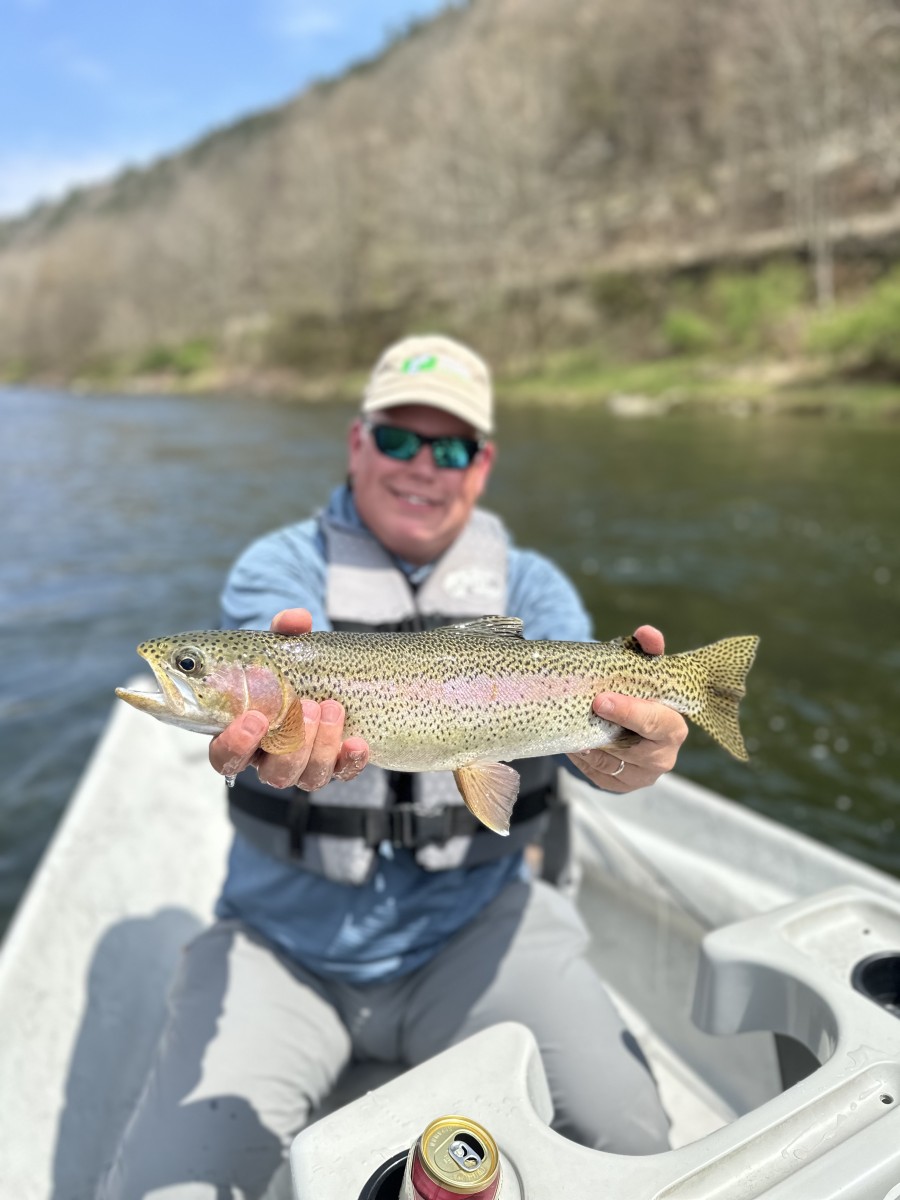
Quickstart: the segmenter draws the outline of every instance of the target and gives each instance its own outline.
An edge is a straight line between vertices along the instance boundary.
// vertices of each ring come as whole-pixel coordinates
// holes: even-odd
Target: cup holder
[[[359,1196],[357,1200],[400,1200],[400,1196],[406,1164],[409,1152],[405,1150],[399,1152],[382,1164],[370,1177]]]
[[[900,951],[888,951],[873,954],[855,964],[851,977],[853,987],[893,1015],[900,1018]]]

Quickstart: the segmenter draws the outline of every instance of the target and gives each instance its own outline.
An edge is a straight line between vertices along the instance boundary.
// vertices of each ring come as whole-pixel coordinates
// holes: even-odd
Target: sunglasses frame
[[[462,435],[423,435],[399,425],[377,422],[365,416],[361,421],[362,427],[370,434],[378,452],[394,461],[412,462],[424,446],[430,446],[435,467],[441,470],[465,470],[469,468],[486,445],[487,439],[483,437],[468,438]],[[417,443],[412,454],[406,457],[392,453],[378,444],[377,429],[398,431],[414,439]],[[458,466],[452,463],[439,462],[435,454],[435,447],[447,443],[461,444],[468,455],[467,462]]]

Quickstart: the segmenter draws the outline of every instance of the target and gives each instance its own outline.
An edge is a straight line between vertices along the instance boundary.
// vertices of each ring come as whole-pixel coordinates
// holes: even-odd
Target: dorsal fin
[[[643,658],[658,658],[659,656],[653,655],[645,651],[638,639],[633,635],[628,635],[630,636],[613,639],[614,644],[618,645],[624,650],[634,653]]]
[[[523,638],[523,623],[519,618],[502,616],[487,616],[442,627],[434,631],[442,634],[469,635],[489,637],[493,636],[515,638]]]

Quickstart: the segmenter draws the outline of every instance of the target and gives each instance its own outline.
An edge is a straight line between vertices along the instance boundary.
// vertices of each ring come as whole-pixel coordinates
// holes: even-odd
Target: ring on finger
[[[618,768],[610,773],[612,777],[616,777],[620,776],[624,769],[626,764],[624,759],[621,759]]]

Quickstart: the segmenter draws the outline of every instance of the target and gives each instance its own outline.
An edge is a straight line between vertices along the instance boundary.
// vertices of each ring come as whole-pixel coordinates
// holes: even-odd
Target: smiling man
[[[651,1075],[585,955],[588,935],[570,899],[528,871],[524,848],[540,839],[555,801],[558,762],[542,758],[516,762],[522,781],[507,839],[477,826],[447,773],[403,774],[366,766],[367,746],[360,738],[343,738],[343,711],[337,701],[305,702],[306,745],[294,754],[274,756],[259,750],[267,720],[249,711],[211,742],[210,763],[225,776],[240,776],[228,795],[235,836],[214,926],[188,946],[172,995],[170,1020],[145,1091],[105,1183],[104,1196],[204,1197],[223,1187],[244,1198],[265,1195],[291,1143],[352,1058],[412,1065],[498,1020],[518,1020],[531,1027],[540,1045],[555,1105],[555,1127],[577,1142],[621,1153],[649,1153],[667,1148],[667,1125]],[[348,478],[318,515],[262,538],[238,559],[223,592],[223,623],[234,628],[397,630],[426,629],[491,613],[519,616],[529,638],[590,639],[591,624],[572,584],[548,559],[514,545],[499,518],[477,506],[494,462],[492,389],[487,366],[469,347],[432,335],[406,339],[386,350],[374,370],[348,440]],[[647,785],[673,766],[687,729],[681,716],[661,704],[604,694],[594,699],[595,710],[633,733],[621,754],[596,749],[570,757],[582,774],[605,790],[625,792]],[[643,626],[637,636],[650,654],[664,649],[660,632]]]

